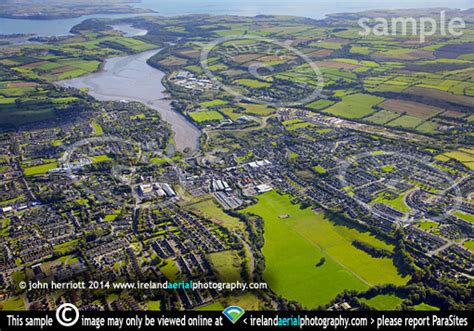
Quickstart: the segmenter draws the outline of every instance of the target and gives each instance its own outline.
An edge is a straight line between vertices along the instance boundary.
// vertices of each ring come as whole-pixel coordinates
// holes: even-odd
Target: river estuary
[[[182,115],[172,109],[169,100],[166,100],[166,90],[162,83],[164,73],[156,69],[149,66],[146,62],[150,57],[157,53],[157,50],[152,50],[129,56],[119,57],[107,59],[101,71],[80,77],[57,82],[57,84],[66,87],[85,88],[89,89],[89,94],[95,98],[102,101],[117,101],[124,100],[141,102],[158,111],[162,119],[170,124],[175,135],[174,139],[177,150],[182,151],[187,148],[192,151],[197,150],[199,143],[200,131],[193,125]]]

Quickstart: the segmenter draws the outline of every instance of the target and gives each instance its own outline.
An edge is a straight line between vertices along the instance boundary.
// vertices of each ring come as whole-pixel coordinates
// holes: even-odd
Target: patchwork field
[[[32,78],[40,77],[49,81],[59,80],[77,77],[94,71],[98,69],[100,65],[99,61],[92,60],[72,59],[56,59],[49,61],[39,61],[13,69]]]
[[[385,110],[381,110],[377,112],[366,118],[364,119],[366,120],[373,123],[378,124],[384,124],[400,116],[400,114]]]
[[[390,99],[385,101],[379,105],[384,109],[393,112],[401,114],[407,114],[416,117],[424,119],[432,117],[444,111],[443,109],[415,102],[400,100]]]
[[[411,128],[409,129],[411,129],[415,128],[422,123],[423,123],[423,119],[416,117],[408,115],[404,115],[394,120],[386,124],[393,127]]]
[[[262,217],[264,221],[264,230],[265,244],[262,250],[266,261],[266,268],[264,274],[264,278],[275,292],[289,299],[296,300],[306,307],[313,308],[327,303],[336,295],[346,289],[364,290],[371,285],[387,283],[402,284],[406,283],[407,279],[400,276],[391,259],[385,258],[374,258],[353,246],[352,241],[356,239],[368,243],[373,246],[390,250],[392,247],[368,234],[333,223],[325,218],[323,214],[314,212],[309,209],[300,209],[299,205],[293,205],[288,196],[282,196],[275,192],[269,192],[258,197],[259,203],[244,210]],[[281,219],[282,213],[289,216]],[[317,267],[324,257],[324,262]]]
[[[474,155],[466,151],[459,150],[461,151],[457,151],[447,152],[436,156],[436,159],[443,161],[448,161],[446,160],[452,159],[456,160],[462,163],[467,167],[472,170],[474,170]]]
[[[474,106],[474,98],[471,97],[455,95],[451,93],[435,89],[420,87],[413,87],[405,91],[408,92],[407,93],[423,97],[431,98],[433,99],[451,102],[452,103],[470,107]]]

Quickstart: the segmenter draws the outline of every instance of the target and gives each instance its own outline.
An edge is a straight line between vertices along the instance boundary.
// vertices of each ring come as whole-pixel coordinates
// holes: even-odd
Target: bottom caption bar
[[[230,306],[222,311],[148,312],[114,312],[80,311],[74,304],[64,303],[56,311],[40,312],[0,312],[1,331],[28,329],[41,330],[149,330],[159,328],[190,328],[197,327],[222,328],[226,329],[233,328],[271,328],[337,330],[430,330],[453,328],[460,330],[473,330],[472,314],[468,312],[363,312],[281,311],[275,312],[267,312],[247,311],[237,306]]]

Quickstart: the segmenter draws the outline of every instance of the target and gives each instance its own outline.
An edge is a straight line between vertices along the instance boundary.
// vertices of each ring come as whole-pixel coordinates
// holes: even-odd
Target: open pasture
[[[366,116],[374,112],[374,107],[380,103],[384,100],[383,98],[367,94],[359,93],[355,94],[349,95],[342,97],[342,101],[324,110],[324,112],[334,115],[346,118],[361,118]]]
[[[326,218],[320,213],[316,213],[309,209],[301,209],[298,204],[292,204],[289,196],[282,196],[274,191],[257,196],[259,201],[256,205],[247,208],[243,211],[258,215],[264,219],[264,232],[265,244],[262,250],[266,261],[266,268],[264,274],[264,279],[275,292],[289,299],[296,300],[306,307],[311,308],[327,303],[336,295],[345,289],[353,289],[362,290],[367,288],[371,285],[387,283],[403,284],[408,280],[400,276],[391,259],[387,258],[374,258],[352,245],[353,239],[363,241],[375,247],[383,248],[391,251],[393,247],[366,233],[341,225],[337,225]],[[324,264],[318,265],[322,258],[324,258]],[[283,219],[281,215],[288,215]]]

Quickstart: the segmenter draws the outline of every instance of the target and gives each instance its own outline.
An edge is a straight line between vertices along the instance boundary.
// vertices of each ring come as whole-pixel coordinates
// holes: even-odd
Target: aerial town
[[[67,38],[30,44],[8,44],[0,49],[0,184],[0,244],[0,308],[7,310],[53,310],[63,302],[72,302],[82,310],[219,310],[233,303],[251,310],[323,309],[328,310],[471,310],[474,268],[474,183],[472,47],[458,47],[455,54],[442,53],[448,40],[435,37],[421,50],[406,41],[359,39],[353,35],[354,16],[331,16],[325,20],[267,16],[251,19],[234,16],[194,16],[185,19],[128,18],[115,21],[149,31],[145,36],[127,37],[111,28],[111,21],[92,19],[79,24]],[[123,95],[104,100],[90,92],[91,87],[68,86],[68,80],[97,75],[110,58],[135,56],[163,48],[142,64],[164,75],[159,77],[167,91],[165,97],[173,111],[199,132],[195,141],[182,143],[195,132],[187,129],[180,133],[155,106],[156,95],[146,102]],[[200,45],[215,37],[241,32],[292,41],[288,49],[266,50],[262,40],[241,38],[235,42],[245,54],[211,52],[209,65],[200,66]],[[259,289],[240,291],[116,288],[112,284],[142,282],[236,282],[260,284]],[[296,104],[318,86],[304,61],[289,53],[297,49],[320,66],[325,78],[325,97]],[[50,282],[86,281],[92,287],[84,289],[28,291],[18,285],[25,281]],[[252,78],[242,67],[258,60],[274,67],[267,74]],[[437,90],[440,79],[449,76],[450,85]],[[209,78],[203,67],[218,72]],[[224,50],[232,47],[231,42],[224,41]],[[469,42],[462,38],[455,41],[460,45]],[[377,306],[380,299],[389,306]]]

